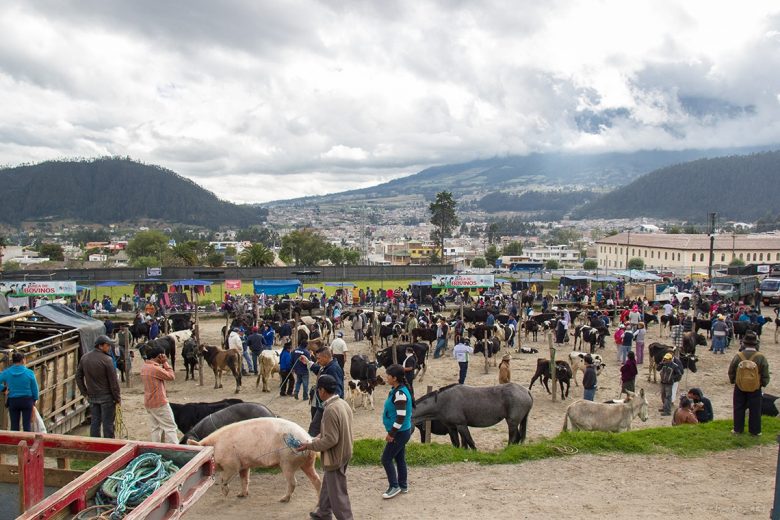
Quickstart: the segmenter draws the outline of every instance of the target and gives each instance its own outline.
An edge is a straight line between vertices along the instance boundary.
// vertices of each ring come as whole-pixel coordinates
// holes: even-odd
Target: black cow
[[[191,330],[193,327],[193,322],[189,313],[178,313],[176,314],[171,314],[169,317],[172,325],[172,329],[174,332],[184,330]]]
[[[674,353],[674,348],[669,346],[658,343],[653,343],[649,345],[648,350],[650,361],[648,368],[648,382],[653,376],[653,382],[657,382],[657,372],[656,368],[663,360],[664,356],[668,353]],[[697,366],[698,358],[695,353],[681,351],[679,358],[684,369],[689,370],[693,373],[697,373]],[[701,334],[696,336],[704,337]]]
[[[703,319],[699,318],[694,321],[694,331],[698,333],[699,330],[707,330],[707,337],[711,337],[712,321],[708,319]]]
[[[199,441],[203,439],[220,428],[238,422],[257,418],[268,417],[277,417],[265,405],[254,403],[237,403],[210,414],[201,420],[186,433],[181,439],[180,444],[187,444],[188,439],[193,439]]]
[[[556,318],[556,314],[552,312],[536,314],[529,318],[534,321],[540,325],[542,325],[546,322],[552,320]]]
[[[131,344],[138,342],[142,339],[148,339],[149,331],[149,326],[145,323],[137,319],[128,329],[131,335]]]
[[[605,348],[605,339],[609,334],[609,330],[603,325],[597,328],[581,325],[576,327],[575,326],[573,351],[577,349],[577,342],[580,341],[580,347],[586,343],[590,344],[590,353],[594,353],[596,344],[598,343],[600,348]]]
[[[379,334],[380,338],[380,348],[382,344],[389,347],[390,337],[396,338],[400,335],[403,329],[402,325],[399,323],[395,323],[391,325],[381,324]]]
[[[767,416],[776,417],[779,415],[778,406],[778,397],[773,395],[764,393],[762,396],[761,414]]]
[[[643,317],[645,325],[647,326],[651,323],[659,323],[658,315],[646,312],[645,312]]]
[[[672,315],[662,315],[660,319],[661,328],[669,327],[681,324],[680,321],[676,316]]]
[[[197,343],[193,337],[185,342],[181,353],[185,367],[185,381],[189,380],[190,378],[194,380],[194,371],[198,363],[198,354]]]
[[[426,363],[426,358],[428,350],[428,346],[423,343],[415,343],[411,344],[399,344],[395,346],[398,363],[402,363],[406,356],[406,347],[412,345],[417,363],[416,374],[421,382],[427,368]],[[376,361],[381,367],[388,368],[393,362],[391,346],[377,352],[376,357]]]
[[[521,328],[525,330],[526,339],[530,333],[534,342],[538,341],[538,333],[541,328],[540,324],[533,320],[528,320],[521,323]]]
[[[568,397],[572,375],[572,369],[568,362],[561,360],[556,360],[556,378],[560,386],[562,399]],[[549,395],[551,392],[548,383],[552,376],[550,370],[550,360],[538,357],[536,371],[532,378],[528,388],[530,390],[535,382],[540,379]],[[564,384],[566,387],[564,392]]]
[[[733,323],[734,335],[740,339],[744,338],[745,334],[749,331],[754,331],[759,338],[762,332],[762,325],[758,323],[754,323],[745,321],[735,321]]]
[[[199,422],[206,416],[235,404],[242,403],[242,399],[224,399],[224,400],[210,403],[204,402],[199,402],[182,404],[170,403],[176,424],[179,430],[184,433],[188,432]]]
[[[488,313],[487,309],[463,309],[463,321],[467,323],[482,323],[486,322]]]
[[[173,337],[165,336],[150,341],[139,346],[138,349],[143,358],[146,359],[146,350],[152,347],[157,346],[161,347],[168,358],[172,369],[175,370],[176,348],[176,343]]]
[[[496,337],[491,339],[487,340],[488,349],[487,350],[487,357],[491,359],[494,355],[499,353],[501,349],[500,341]],[[485,354],[485,341],[476,341],[474,348],[474,354]]]
[[[412,342],[417,343],[419,338],[428,342],[430,347],[432,347],[433,342],[437,340],[437,328],[419,327],[412,330]]]
[[[370,362],[367,356],[362,354],[358,354],[353,356],[352,356],[350,364],[350,375],[352,379],[360,381],[376,381],[378,364],[375,362]],[[400,358],[398,362],[402,362]]]
[[[453,446],[466,446],[467,444],[464,437],[459,438],[457,429],[452,430],[448,429],[443,423],[437,420],[431,420],[431,435],[449,435]],[[413,425],[420,433],[421,443],[425,443],[425,422],[417,422]]]

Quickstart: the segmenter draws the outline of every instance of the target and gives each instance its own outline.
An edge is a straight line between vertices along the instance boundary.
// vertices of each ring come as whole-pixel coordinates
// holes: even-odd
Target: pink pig
[[[188,444],[214,447],[214,456],[218,471],[222,471],[222,493],[227,496],[229,482],[237,473],[241,476],[242,490],[238,497],[246,497],[249,493],[249,473],[252,468],[280,467],[287,481],[287,494],[279,501],[284,502],[289,501],[296,486],[295,471],[301,468],[319,494],[321,481],[314,467],[316,453],[311,451],[296,452],[289,444],[290,438],[302,442],[310,442],[311,438],[305,430],[295,423],[281,418],[259,418],[226,425],[199,442],[189,439]]]

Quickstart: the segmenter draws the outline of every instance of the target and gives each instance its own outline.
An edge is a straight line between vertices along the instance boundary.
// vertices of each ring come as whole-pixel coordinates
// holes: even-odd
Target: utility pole
[[[716,213],[712,212],[713,213],[709,213],[709,231],[710,243],[709,256],[708,273],[708,277],[711,282],[712,279],[712,274],[714,259],[714,251],[715,229],[715,225]]]
[[[626,251],[625,256],[625,263],[624,267],[627,271],[629,268],[628,264],[629,262],[629,248],[630,242],[631,230],[629,229],[627,233]]]

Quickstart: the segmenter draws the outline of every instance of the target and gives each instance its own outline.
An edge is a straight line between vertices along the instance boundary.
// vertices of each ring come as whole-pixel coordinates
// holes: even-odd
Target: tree
[[[583,269],[588,270],[594,270],[598,268],[598,264],[596,260],[594,259],[586,259],[583,263]]]
[[[262,226],[252,226],[239,230],[236,234],[236,241],[248,241],[254,243],[261,243],[266,246],[269,247],[274,245],[274,243],[279,242],[280,238],[277,232]]]
[[[297,266],[306,265],[315,265],[322,260],[327,258],[330,246],[320,234],[313,230],[309,229],[295,230],[282,237],[282,246],[278,256],[286,263],[293,263]]]
[[[269,265],[273,265],[275,257],[273,252],[264,245],[259,243],[257,243],[243,250],[239,257],[239,262],[242,267],[260,267]]]
[[[729,266],[734,267],[741,267],[745,266],[745,263],[743,259],[739,258],[733,258],[729,264]]]
[[[161,262],[159,257],[147,256],[142,256],[136,258],[131,261],[130,265],[135,268],[161,267]]]
[[[217,252],[212,250],[207,254],[206,258],[206,262],[208,266],[213,267],[219,267],[223,266],[225,258],[223,254]]]
[[[38,249],[38,252],[41,257],[48,257],[52,261],[64,261],[64,252],[62,246],[58,244],[50,243],[41,243]]]
[[[157,262],[154,266],[160,266],[163,252],[167,250],[169,240],[167,236],[159,231],[153,230],[138,232],[128,243],[126,248],[126,252],[130,260],[133,261],[142,257],[149,257],[156,258]]]
[[[489,266],[496,266],[496,260],[500,257],[499,252],[496,246],[491,244],[485,251],[485,260]]]
[[[498,224],[494,223],[490,223],[486,228],[486,233],[487,239],[489,244],[493,244],[499,236],[499,229]]]
[[[226,257],[229,257],[234,258],[238,255],[236,247],[232,246],[227,246],[224,253]]]
[[[22,269],[22,267],[20,263],[12,260],[13,261],[8,261],[3,263],[2,267],[3,271],[7,272],[18,271]]]
[[[440,264],[441,262],[441,258],[436,251],[432,251],[428,259],[428,264],[433,265]]]
[[[644,269],[645,264],[643,259],[638,257],[634,257],[629,260],[627,266],[628,269],[633,269],[640,270]]]
[[[560,266],[558,261],[554,259],[550,259],[545,262],[545,269],[550,270],[554,270],[559,269]]]
[[[344,256],[345,263],[348,265],[358,265],[360,262],[362,256],[360,251],[355,249],[347,248],[349,249],[345,249]]]
[[[476,257],[471,261],[471,266],[475,268],[486,268],[488,264],[485,258],[481,257]]]
[[[512,241],[507,244],[503,249],[503,255],[508,256],[518,256],[522,254],[523,247],[521,242],[517,241]]]
[[[574,228],[557,228],[550,231],[548,235],[547,244],[549,245],[570,244],[578,241],[582,238],[582,234]]]
[[[199,251],[198,241],[185,241],[187,242],[177,243],[171,250],[171,254],[174,258],[179,260],[186,266],[194,266],[199,265]]]
[[[430,237],[438,247],[438,252],[439,256],[443,256],[444,244],[444,240],[452,236],[452,231],[460,224],[455,211],[456,205],[451,192],[443,191],[436,194],[436,200],[429,205],[429,211],[431,215],[431,223],[436,227],[431,233]]]

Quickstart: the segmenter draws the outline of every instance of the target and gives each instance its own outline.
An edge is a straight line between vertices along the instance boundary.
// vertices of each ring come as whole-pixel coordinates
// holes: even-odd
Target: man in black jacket
[[[76,382],[80,391],[88,400],[91,406],[90,411],[91,415],[90,436],[95,437],[101,437],[101,425],[104,438],[114,438],[114,424],[116,407],[121,401],[119,384],[114,364],[109,352],[117,343],[106,335],[101,335],[96,339],[94,349],[82,357],[79,363],[76,374]]]
[[[597,385],[597,373],[593,363],[593,359],[589,354],[584,356],[585,367],[583,379],[583,397],[585,400],[594,401]]]
[[[324,346],[317,351],[316,358],[318,362],[308,361],[308,366],[311,372],[318,377],[326,374],[331,376],[336,380],[337,384],[336,394],[343,399],[344,397],[344,373],[337,361],[333,358],[331,348]],[[320,432],[323,410],[323,404],[315,390],[310,398],[312,419],[309,428],[308,432],[312,437],[316,437]],[[315,383],[314,388],[317,387]]]
[[[712,404],[708,398],[704,396],[702,390],[698,388],[691,388],[688,392],[688,397],[694,402],[694,411],[699,422],[700,423],[704,423],[712,421],[714,418],[714,414]]]

